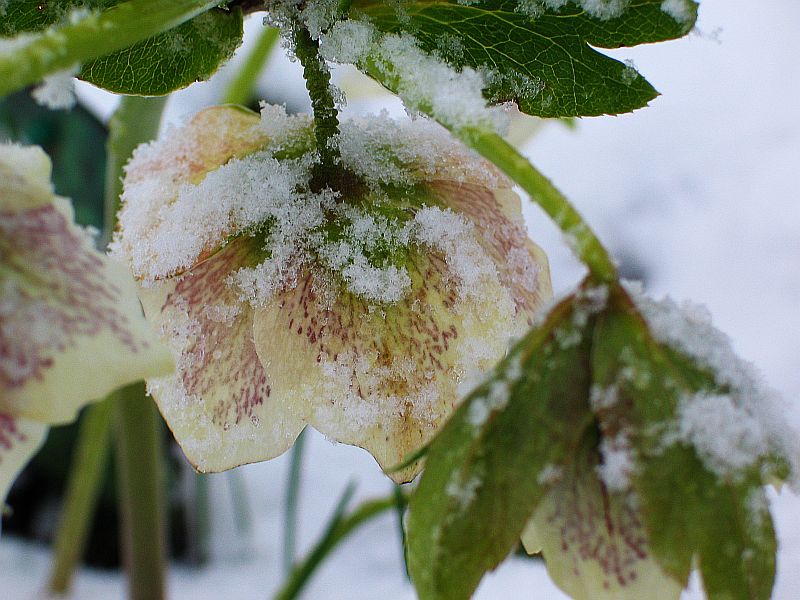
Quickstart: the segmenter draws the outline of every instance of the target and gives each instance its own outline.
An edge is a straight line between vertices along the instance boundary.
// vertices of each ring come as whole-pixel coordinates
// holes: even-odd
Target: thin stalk
[[[304,430],[297,438],[291,452],[290,466],[287,481],[285,501],[283,560],[284,571],[288,574],[292,569],[295,560],[296,546],[297,518],[300,486],[301,482],[301,470],[307,434]]]
[[[69,590],[76,567],[84,552],[102,485],[102,479],[107,462],[112,418],[112,402],[108,399],[87,408],[82,417],[76,445],[73,454],[64,502],[53,546],[53,560],[47,587],[52,594],[65,595]]]
[[[555,222],[565,235],[573,250],[599,281],[612,282],[617,279],[617,268],[602,244],[582,217],[562,193],[522,155],[499,135],[489,130],[474,128],[465,128],[454,132],[468,145],[494,164],[528,193],[531,197]]]
[[[353,488],[351,484],[346,490],[339,502],[332,518],[323,535],[303,562],[296,566],[284,585],[275,596],[273,600],[293,600],[297,598],[323,560],[335,549],[338,544],[359,527],[374,517],[396,506],[397,500],[394,495],[384,498],[365,502],[348,515],[344,515],[344,511],[353,493]]]
[[[166,596],[165,566],[167,558],[165,524],[165,506],[162,455],[162,421],[154,403],[146,396],[144,383],[137,383],[119,390],[115,407],[118,484],[124,561],[128,575],[128,600],[163,600]]]
[[[253,48],[234,78],[230,83],[223,99],[223,103],[230,104],[246,104],[252,96],[256,80],[276,45],[279,38],[279,29],[266,26],[259,36]]]
[[[39,81],[45,76],[111,53],[171,29],[220,4],[220,0],[129,0],[99,12],[92,12],[74,21],[66,20],[64,24],[51,27],[40,33],[22,35],[12,41],[13,46],[0,53],[0,97]]]
[[[163,425],[159,414],[151,399],[146,397],[144,383],[137,383],[118,390],[115,394],[116,455],[123,552],[129,583],[129,600],[162,600],[165,596],[165,566],[167,558],[165,524],[165,505],[162,470],[162,439]],[[110,232],[114,227],[121,189],[122,168],[137,145],[156,136],[166,98],[123,97],[109,125],[110,130],[107,146],[107,167],[105,209],[106,227]]]
[[[320,181],[328,181],[333,177],[335,166],[339,159],[339,150],[333,140],[339,133],[338,113],[331,91],[330,72],[325,62],[319,54],[319,41],[314,39],[306,27],[298,20],[292,24],[292,37],[295,48],[295,53],[303,68],[306,85],[311,101],[314,117],[314,126],[317,149],[320,159],[316,175]]]
[[[244,479],[240,470],[233,469],[226,472],[226,478],[230,494],[233,511],[234,523],[238,536],[243,539],[249,538],[252,532],[253,522],[250,506],[247,495],[247,488]]]

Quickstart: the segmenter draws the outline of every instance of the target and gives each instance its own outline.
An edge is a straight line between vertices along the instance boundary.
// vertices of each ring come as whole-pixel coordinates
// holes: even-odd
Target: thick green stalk
[[[251,98],[257,78],[276,45],[279,38],[279,29],[265,26],[253,48],[227,89],[223,102],[229,104],[246,104]]]
[[[13,39],[0,55],[0,97],[34,83],[51,73],[72,68],[77,65],[124,48],[173,28],[221,3],[221,0],[129,0],[98,13],[93,12],[75,21],[52,27],[42,32],[29,34],[25,33]]]
[[[334,139],[339,131],[338,112],[331,91],[330,72],[325,62],[319,54],[319,41],[312,38],[307,28],[297,20],[292,26],[292,36],[296,55],[303,67],[306,86],[311,100],[314,117],[314,126],[317,148],[320,158],[320,163],[317,173],[321,181],[328,181],[335,175],[335,166],[339,159],[339,151]]]
[[[129,580],[129,600],[162,600],[165,596],[165,566],[167,558],[165,528],[165,512],[162,470],[162,422],[154,403],[145,395],[144,383],[137,383],[115,392],[116,456],[124,558]],[[110,130],[107,148],[107,164],[105,216],[108,231],[113,229],[119,204],[122,170],[136,145],[150,140],[156,136],[166,98],[123,97],[109,125]]]
[[[166,540],[164,484],[162,458],[163,454],[162,441],[163,426],[160,415],[151,399],[146,396],[144,383],[138,383],[121,389],[118,393],[115,409],[118,485],[124,562],[128,575],[128,600],[163,600],[166,596],[165,566],[167,561]]]
[[[563,194],[521,154],[500,136],[492,131],[476,128],[465,128],[454,132],[468,145],[494,164],[528,193],[531,197],[555,222],[565,235],[573,250],[599,281],[610,282],[617,280],[617,270],[613,261],[602,244],[588,225]]]
[[[74,449],[65,498],[55,539],[53,545],[53,561],[48,582],[48,590],[54,594],[66,594],[69,590],[75,569],[83,554],[102,485],[102,479],[107,462],[113,407],[112,401],[108,399],[87,408],[82,417],[76,445]]]
[[[275,596],[273,600],[293,600],[297,598],[310,579],[317,567],[336,547],[343,540],[357,528],[379,514],[391,509],[397,505],[397,499],[393,493],[390,497],[365,502],[350,514],[345,516],[344,511],[354,489],[350,485],[343,495],[325,532],[322,537],[303,562],[296,566],[284,585]]]

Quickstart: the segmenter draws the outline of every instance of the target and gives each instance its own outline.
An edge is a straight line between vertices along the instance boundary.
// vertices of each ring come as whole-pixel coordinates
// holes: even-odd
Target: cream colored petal
[[[142,299],[148,318],[158,326],[171,345],[178,367],[175,375],[148,381],[149,388],[174,435],[190,462],[201,472],[225,470],[239,465],[273,458],[290,447],[305,424],[300,415],[289,405],[277,401],[269,379],[258,358],[253,342],[253,310],[249,304],[239,300],[238,293],[229,286],[226,280],[235,269],[255,265],[263,256],[260,250],[261,241],[244,237],[236,240],[216,254],[181,277],[157,283],[155,287],[141,290]]]
[[[91,236],[72,222],[72,211],[67,201],[56,198],[49,203],[25,210],[0,210],[0,411],[47,423],[64,423],[74,419],[78,410],[87,402],[101,398],[117,387],[148,376],[163,375],[173,369],[172,360],[142,316],[134,282],[126,269],[96,251]]]
[[[255,313],[255,343],[277,400],[288,408],[304,406],[311,425],[335,440],[368,449],[382,467],[392,466],[428,441],[472,384],[505,354],[508,340],[517,326],[508,291],[491,278],[483,278],[470,296],[461,299],[444,258],[438,252],[413,252],[406,266],[411,280],[411,291],[396,304],[373,306],[317,273],[306,271],[295,288],[277,294],[274,300]],[[419,466],[391,475],[397,481],[410,481],[419,470]]]
[[[34,146],[22,146],[10,144],[0,144],[0,211],[18,211],[33,208],[50,202],[54,196],[51,180],[51,164],[49,158],[41,148]]]
[[[521,202],[517,194],[509,187],[501,185],[493,190],[475,183],[448,180],[436,180],[429,185],[435,198],[445,206],[465,216],[476,225],[476,231],[480,233],[478,240],[496,265],[501,283],[512,290],[517,312],[526,318],[528,325],[532,325],[536,313],[552,295],[548,260],[542,249],[530,240],[526,231],[521,210]]]
[[[610,494],[594,473],[585,473],[580,480],[570,476],[555,485],[541,502],[522,534],[522,541],[528,553],[543,552],[549,575],[562,590],[576,600],[678,600],[683,587],[662,571],[651,554],[635,498],[622,494]]]
[[[0,508],[3,503],[13,482],[18,474],[37,451],[46,438],[47,426],[37,422],[14,417],[10,414],[0,412]]]

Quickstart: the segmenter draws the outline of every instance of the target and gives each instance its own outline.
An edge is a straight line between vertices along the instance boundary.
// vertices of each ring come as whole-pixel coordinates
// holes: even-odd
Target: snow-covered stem
[[[315,174],[319,182],[329,182],[336,171],[341,171],[335,167],[339,159],[339,150],[334,141],[339,132],[338,113],[331,90],[330,72],[326,63],[319,53],[319,41],[312,38],[310,31],[297,19],[292,24],[292,38],[296,55],[303,67],[306,86],[311,100],[314,118],[314,127],[317,150],[321,161]]]
[[[166,544],[165,511],[162,459],[163,452],[162,443],[163,425],[155,404],[146,396],[144,384],[138,383],[121,389],[117,394],[115,406],[118,490],[124,561],[128,575],[128,600],[163,600],[166,596],[166,580],[165,567],[167,559]]]
[[[454,132],[465,143],[494,164],[529,194],[532,199],[551,217],[562,231],[573,250],[597,280],[603,282],[611,282],[617,280],[617,269],[607,251],[589,226],[565,196],[541,173],[511,145],[495,132],[484,129],[466,127]]]
[[[13,46],[0,52],[0,97],[41,80],[45,76],[111,53],[171,29],[220,4],[222,0],[174,0],[167,2],[160,0],[129,0],[101,12],[91,12],[80,18],[35,34],[22,34],[12,41]]]
[[[66,594],[69,590],[76,566],[82,557],[97,503],[103,475],[107,462],[112,418],[113,401],[105,400],[86,409],[81,422],[77,440],[72,459],[64,502],[55,539],[53,543],[53,559],[47,588],[52,594],[61,595]]]
[[[228,86],[223,102],[227,104],[246,104],[251,98],[257,78],[276,45],[279,38],[279,29],[266,26],[259,36],[252,50],[245,60],[242,66]]]

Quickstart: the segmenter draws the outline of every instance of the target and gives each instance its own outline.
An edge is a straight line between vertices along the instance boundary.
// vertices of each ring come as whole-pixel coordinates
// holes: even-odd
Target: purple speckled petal
[[[42,444],[46,436],[47,426],[37,422],[16,418],[10,414],[0,412],[0,505],[3,503],[10,488],[17,475]]]

